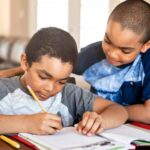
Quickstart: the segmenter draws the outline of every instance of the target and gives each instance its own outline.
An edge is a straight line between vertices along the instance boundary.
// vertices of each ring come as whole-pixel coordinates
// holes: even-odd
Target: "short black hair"
[[[43,55],[47,55],[50,57],[54,57],[60,59],[61,59],[62,62],[68,62],[72,65],[74,66],[76,62],[78,52],[77,51],[77,46],[75,41],[73,37],[67,32],[61,29],[54,27],[46,27],[48,28],[43,28],[36,32],[30,40],[26,47],[25,51],[27,58],[27,60],[30,66],[32,65],[32,62],[36,62],[40,61],[40,60]]]
[[[118,5],[112,12],[110,16],[108,21],[112,19],[112,20],[117,22],[120,23],[123,28],[126,28],[132,30],[134,33],[141,34],[139,35],[143,34],[143,36],[140,42],[145,43],[149,40],[150,40],[150,4],[146,2],[143,0],[126,0]]]

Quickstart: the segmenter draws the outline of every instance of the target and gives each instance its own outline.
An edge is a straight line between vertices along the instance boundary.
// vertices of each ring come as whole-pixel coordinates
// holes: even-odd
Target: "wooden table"
[[[17,149],[14,148],[10,145],[0,139],[0,150],[17,150]],[[17,143],[21,144],[20,145],[20,148],[18,150],[32,150],[32,148],[30,148],[22,143],[17,141]],[[14,138],[13,140],[15,141]]]

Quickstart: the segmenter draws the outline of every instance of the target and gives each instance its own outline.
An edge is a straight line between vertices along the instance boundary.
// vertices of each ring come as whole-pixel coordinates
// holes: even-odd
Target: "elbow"
[[[150,124],[150,105],[146,103],[144,104],[144,108],[145,112],[144,110],[144,115],[140,117],[144,118],[143,119],[143,123]]]
[[[127,121],[129,117],[128,112],[125,108],[126,107],[120,106],[122,105],[117,104],[120,109],[120,111],[118,113],[119,116],[122,124],[123,124]],[[118,110],[119,110],[119,109],[118,108]]]
[[[123,111],[122,109],[124,116],[124,122],[122,123],[124,123],[128,120],[129,116],[128,112],[122,105],[122,107]],[[122,115],[121,114],[121,116],[122,116]]]
[[[143,123],[150,124],[150,108],[145,115],[146,116],[141,117],[143,118]]]

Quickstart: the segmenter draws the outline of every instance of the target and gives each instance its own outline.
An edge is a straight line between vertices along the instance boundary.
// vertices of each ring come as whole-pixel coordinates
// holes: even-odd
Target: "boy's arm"
[[[58,130],[62,129],[61,120],[62,119],[58,116],[53,114],[43,113],[36,113],[38,114],[28,115],[0,115],[0,134],[14,133],[18,133],[22,132],[36,134],[53,134],[57,132]]]
[[[88,112],[84,113],[82,120],[79,123],[77,127],[77,130],[81,133],[89,135],[89,136],[100,132],[106,129],[113,128],[114,128],[124,123],[128,118],[128,114],[125,108],[122,106],[118,104],[112,102],[108,100],[106,100],[102,98],[96,98],[96,99],[93,104],[93,112]]]
[[[134,121],[142,122],[148,124],[150,124],[150,100],[146,100],[144,104],[138,104],[127,106],[126,107],[127,110],[129,115],[129,120]]]
[[[104,123],[105,129],[112,128],[116,127],[124,123],[125,123],[128,118],[128,114],[126,110],[120,105],[109,100],[108,100],[101,98],[97,98],[94,103],[93,106],[93,111],[98,112],[96,113],[100,114],[104,121]]]
[[[23,74],[23,71],[20,66],[18,67],[9,69],[3,70],[0,71],[0,77],[5,78],[6,78],[18,75]]]

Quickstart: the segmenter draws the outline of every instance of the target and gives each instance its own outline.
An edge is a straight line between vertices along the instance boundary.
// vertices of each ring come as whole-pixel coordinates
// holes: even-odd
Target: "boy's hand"
[[[26,132],[29,133],[42,135],[47,134],[53,134],[62,129],[62,124],[61,119],[58,115],[47,113],[36,113],[38,114],[29,115],[24,118],[26,118],[25,120]]]
[[[77,127],[77,131],[80,133],[85,134],[89,136],[91,136],[97,133],[103,132],[101,131],[104,130],[104,122],[102,118],[102,116],[101,116],[95,112],[87,112],[85,113],[84,114],[82,120],[78,123]]]

